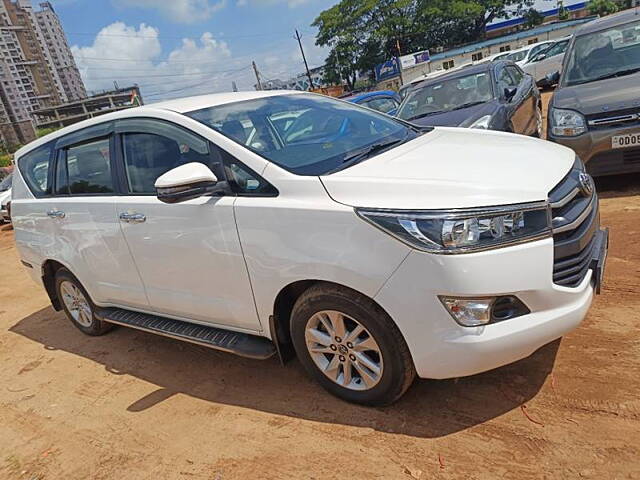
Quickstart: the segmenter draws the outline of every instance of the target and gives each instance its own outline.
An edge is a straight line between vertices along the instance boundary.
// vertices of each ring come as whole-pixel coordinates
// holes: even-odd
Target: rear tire
[[[84,288],[76,278],[66,268],[61,268],[56,272],[55,279],[55,287],[56,293],[65,312],[69,320],[81,331],[87,335],[94,336],[99,336],[104,334],[113,328],[113,325],[103,321],[96,317],[95,313],[96,309],[95,305]]]
[[[371,406],[389,405],[399,399],[411,385],[416,375],[410,352],[399,330],[386,312],[372,300],[347,288],[334,285],[321,284],[309,288],[295,303],[291,317],[291,334],[296,353],[307,372],[327,390],[334,395],[346,401]]]

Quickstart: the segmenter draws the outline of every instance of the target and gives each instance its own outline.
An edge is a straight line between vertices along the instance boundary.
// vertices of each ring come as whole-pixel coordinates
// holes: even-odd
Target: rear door
[[[235,196],[207,196],[177,204],[166,204],[157,199],[154,185],[157,178],[169,170],[186,163],[199,162],[208,166],[220,179],[224,181],[223,152],[198,135],[178,125],[159,119],[138,118],[117,121],[116,128],[121,146],[118,152],[123,171],[126,194],[118,198],[115,218],[121,215],[120,225],[144,283],[152,310],[163,315],[258,332],[260,328],[248,274],[237,231],[234,210]],[[135,215],[135,220],[127,220],[127,216]]]
[[[518,120],[522,125],[521,129],[518,133],[530,135],[536,132],[536,114],[537,98],[535,92],[536,87],[531,76],[527,75],[516,65],[510,65],[506,67],[512,77],[516,83],[517,87],[516,102],[518,105],[518,113],[522,118]]]
[[[123,237],[116,213],[116,202],[119,195],[117,177],[113,156],[115,146],[112,121],[60,138],[56,143],[52,194],[47,208],[48,220],[54,231],[54,239],[49,257],[65,264],[86,288],[94,301],[101,304],[110,304],[147,310],[148,302],[141,279]]]

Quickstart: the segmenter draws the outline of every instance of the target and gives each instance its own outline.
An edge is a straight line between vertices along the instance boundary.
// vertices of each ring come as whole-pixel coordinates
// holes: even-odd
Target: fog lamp
[[[472,327],[485,325],[491,322],[491,309],[496,297],[480,298],[475,299],[471,298],[462,298],[440,297],[442,303],[449,312],[456,322],[463,326]]]

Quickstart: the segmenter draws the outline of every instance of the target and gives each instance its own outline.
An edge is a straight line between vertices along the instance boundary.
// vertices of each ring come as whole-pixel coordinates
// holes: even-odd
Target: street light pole
[[[295,30],[296,34],[296,37],[298,42],[305,66],[307,75],[309,80],[310,87],[313,91],[314,85],[310,71],[308,65],[302,44],[300,35],[297,29]]]

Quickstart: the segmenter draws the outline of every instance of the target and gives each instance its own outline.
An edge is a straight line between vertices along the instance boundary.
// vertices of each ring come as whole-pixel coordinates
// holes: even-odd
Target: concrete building
[[[75,101],[40,109],[33,111],[33,114],[37,128],[59,128],[67,126],[89,118],[91,118],[108,113],[138,106],[144,104],[138,86],[133,87],[101,92],[93,96],[85,98]]]
[[[44,37],[44,43],[50,54],[53,65],[49,65],[51,69],[56,70],[62,84],[64,94],[66,97],[66,101],[71,101],[80,100],[87,97],[87,93],[64,32],[59,19],[50,2],[42,2],[40,5],[41,10],[35,13],[39,27]]]
[[[570,35],[581,25],[594,19],[596,17],[588,17],[552,23],[528,30],[524,30],[503,36],[489,39],[481,42],[466,45],[437,53],[431,52],[429,61],[416,64],[416,59],[421,57],[419,52],[401,57],[403,79],[405,84],[423,75],[437,71],[445,70],[480,60],[498,53],[514,50],[524,46],[542,41],[557,39]],[[401,85],[398,76],[378,82],[377,89],[397,89]]]
[[[68,101],[67,91],[60,75],[69,71],[63,66],[75,65],[65,40],[64,44],[69,55],[65,56],[60,37],[65,38],[56,16],[56,27],[52,26],[55,13],[48,3],[43,4],[43,11],[35,12],[29,0],[0,0],[0,140],[7,146],[27,143],[35,138],[32,111],[51,107]],[[80,91],[76,83],[74,92]],[[43,22],[47,29],[40,27]],[[52,27],[47,26],[50,20]],[[55,31],[55,40],[52,35]]]
[[[296,76],[284,81],[279,79],[267,80],[263,80],[262,83],[263,90],[294,90],[307,91],[311,88],[307,74],[305,72],[299,74]],[[311,77],[315,88],[326,86],[324,80],[324,67],[317,67],[310,70]],[[257,89],[257,84],[253,87]]]

